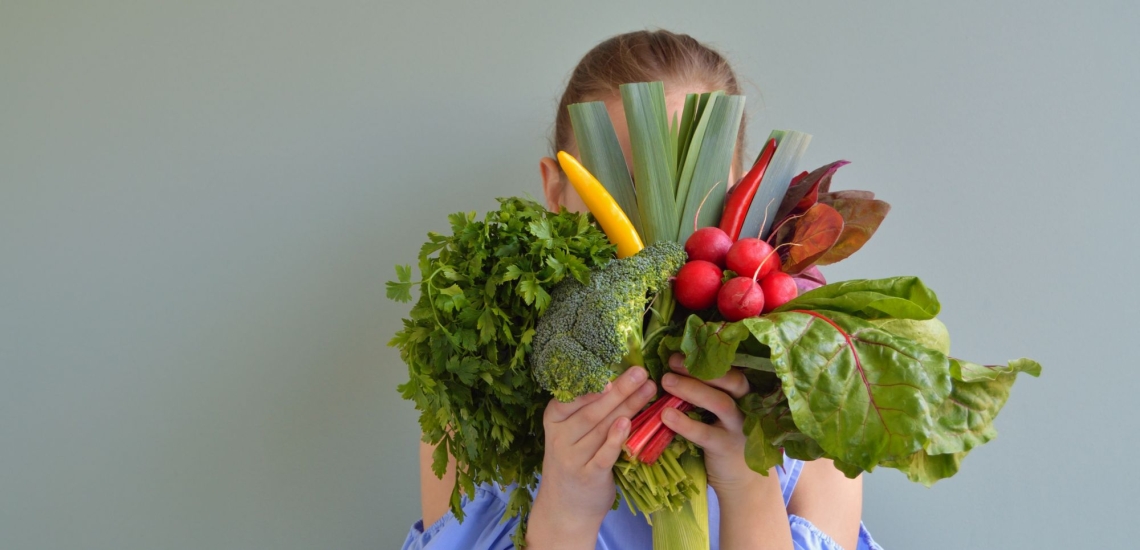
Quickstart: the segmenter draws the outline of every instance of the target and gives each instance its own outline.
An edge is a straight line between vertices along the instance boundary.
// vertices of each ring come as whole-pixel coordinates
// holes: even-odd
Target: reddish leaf
[[[825,253],[814,262],[819,265],[828,265],[841,261],[860,249],[873,235],[890,210],[890,205],[883,201],[851,198],[836,200],[830,204],[842,217],[844,221],[843,230],[836,243]]]
[[[816,203],[819,192],[825,192],[829,189],[832,175],[839,168],[850,163],[845,160],[840,160],[819,168],[810,173],[803,173],[794,178],[777,211],[774,219],[777,224],[788,216],[803,212]]]
[[[843,216],[832,207],[818,202],[806,211],[795,223],[795,231],[790,241],[795,244],[788,252],[788,257],[783,266],[783,271],[795,275],[810,267],[836,243],[843,231],[844,225]]]
[[[875,198],[874,193],[870,191],[856,190],[843,190],[834,192],[821,192],[818,201],[823,203],[830,204],[837,200],[844,199],[861,199],[870,200]]]
[[[792,241],[796,224],[793,222],[803,216],[803,214],[799,215],[786,217],[779,224],[774,226],[774,229],[769,236],[768,242],[771,246],[775,247]],[[786,251],[781,251],[781,258],[787,258]]]
[[[811,266],[793,278],[800,293],[801,294],[827,284],[826,279],[817,267]]]
[[[807,193],[796,205],[794,211],[805,211],[818,202],[818,192],[819,182],[816,182],[807,192]]]

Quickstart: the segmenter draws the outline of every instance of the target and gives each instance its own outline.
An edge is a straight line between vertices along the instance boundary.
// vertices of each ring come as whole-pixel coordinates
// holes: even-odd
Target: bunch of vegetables
[[[965,454],[996,436],[992,421],[1004,405],[1018,371],[1037,376],[1041,366],[1028,358],[990,367],[952,358],[936,295],[914,276],[826,284],[816,266],[839,262],[861,248],[875,232],[890,208],[867,191],[831,191],[831,179],[845,160],[795,175],[811,136],[797,132],[774,131],[752,168],[729,193],[727,185],[745,98],[718,92],[689,96],[680,117],[667,118],[662,83],[637,83],[621,86],[633,154],[632,176],[603,103],[572,104],[570,114],[582,162],[562,151],[558,160],[593,216],[546,211],[532,202],[507,198],[480,223],[472,215],[452,215],[453,236],[431,234],[419,257],[423,281],[412,282],[410,266],[397,267],[398,280],[388,284],[389,297],[407,301],[418,283],[421,297],[391,344],[399,348],[411,375],[400,391],[420,409],[425,441],[437,445],[434,468],[441,476],[450,454],[458,465],[451,510],[461,519],[460,497],[481,483],[516,484],[507,515],[526,515],[542,461],[542,412],[550,397],[565,401],[599,390],[630,365],[643,365],[658,381],[670,356],[680,352],[690,375],[707,380],[744,368],[753,390],[737,401],[745,416],[746,462],[762,475],[788,457],[805,460],[828,458],[850,478],[883,465],[903,471],[912,480],[929,485],[956,473]],[[674,407],[699,419],[701,411],[664,392],[636,417],[614,476],[629,506],[650,518],[655,549],[708,548],[707,485],[700,449],[662,425],[661,411]],[[514,539],[523,545],[525,523]]]

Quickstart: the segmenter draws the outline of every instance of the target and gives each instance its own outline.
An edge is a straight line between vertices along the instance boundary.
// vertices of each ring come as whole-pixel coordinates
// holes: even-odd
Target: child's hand
[[[680,354],[673,354],[668,364],[675,373],[666,373],[661,382],[666,391],[716,415],[717,422],[706,424],[694,420],[674,409],[665,409],[662,416],[664,424],[685,438],[703,448],[709,484],[716,492],[720,506],[720,548],[726,550],[740,548],[792,548],[793,544],[779,481],[774,468],[766,478],[750,469],[744,459],[745,436],[743,432],[743,414],[734,403],[751,389],[742,371],[731,370],[721,378],[705,381],[689,377]]]
[[[735,401],[749,391],[749,383],[741,371],[733,369],[721,378],[705,381],[691,378],[683,365],[683,355],[675,354],[670,358],[669,367],[675,372],[665,374],[662,380],[662,387],[668,392],[696,406],[707,410],[715,415],[717,420],[710,425],[694,420],[674,409],[668,409],[663,412],[662,419],[665,425],[704,450],[705,460],[709,483],[718,494],[728,493],[756,482],[763,477],[748,467],[744,458],[745,436],[743,432],[744,415],[737,407]]]
[[[630,418],[642,409],[655,393],[655,386],[642,367],[632,367],[611,383],[603,393],[586,395],[565,404],[552,399],[544,413],[545,447],[541,483],[528,524],[527,540],[537,549],[556,545],[560,548],[594,548],[601,522],[614,503],[616,488],[612,472],[629,432]]]

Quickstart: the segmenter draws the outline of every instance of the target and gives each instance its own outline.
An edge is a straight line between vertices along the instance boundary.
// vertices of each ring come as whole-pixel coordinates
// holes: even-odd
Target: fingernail
[[[630,367],[629,380],[635,383],[640,383],[644,381],[647,377],[647,373],[644,368],[638,367]]]
[[[676,375],[667,373],[662,379],[662,385],[666,387],[672,387],[676,385]]]
[[[629,430],[630,424],[630,419],[623,417],[621,417],[616,420],[618,430],[623,433]]]
[[[655,386],[651,383],[643,383],[637,390],[638,394],[643,395],[649,395],[655,392]]]
[[[679,413],[676,409],[672,408],[667,408],[662,411],[662,421],[671,421],[676,420]]]

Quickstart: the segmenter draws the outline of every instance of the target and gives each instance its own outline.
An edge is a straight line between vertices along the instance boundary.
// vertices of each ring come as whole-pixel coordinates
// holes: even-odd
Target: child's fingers
[[[674,353],[669,357],[668,365],[672,371],[688,376],[689,373],[684,365],[684,355],[680,353]]]
[[[574,413],[568,420],[575,425],[576,436],[574,440],[578,440],[595,426],[600,423],[641,387],[648,377],[647,371],[641,367],[635,366],[629,368],[611,383],[611,388],[597,400],[583,407]]]
[[[743,424],[743,415],[737,407],[735,401],[730,395],[699,380],[671,373],[667,373],[662,380],[663,387],[670,393],[696,406],[710,411],[731,431],[741,431]]]
[[[702,423],[673,408],[667,408],[662,413],[661,417],[665,426],[671,429],[693,443],[705,449],[717,449],[721,446],[716,444],[719,438],[717,432],[724,432],[722,428]]]
[[[564,421],[583,407],[600,399],[613,388],[611,382],[602,392],[584,395],[566,403],[560,402],[556,399],[550,400],[544,412],[544,419],[546,422],[557,423]]]
[[[587,468],[608,471],[613,467],[619,457],[630,430],[630,420],[620,416],[610,427],[605,441],[587,464]]]
[[[736,368],[732,368],[722,377],[710,380],[704,380],[703,382],[711,386],[721,389],[737,400],[747,394],[750,390],[750,384],[742,371]],[[692,376],[684,365],[684,356],[679,353],[675,353],[670,358],[668,365],[673,372],[686,376]]]
[[[602,445],[607,436],[607,428],[620,418],[631,419],[643,408],[656,393],[656,384],[650,380],[646,380],[640,387],[592,429],[584,434],[575,444],[591,450],[590,452]]]

